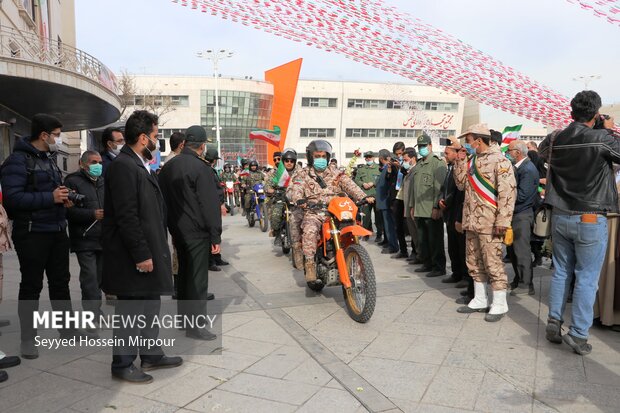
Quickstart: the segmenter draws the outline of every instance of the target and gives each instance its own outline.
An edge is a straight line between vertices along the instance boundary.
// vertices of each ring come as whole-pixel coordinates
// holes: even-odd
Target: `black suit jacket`
[[[443,199],[446,205],[446,208],[443,212],[443,220],[449,225],[454,225],[455,222],[462,222],[462,214],[465,195],[463,191],[458,190],[454,177],[454,164],[452,167],[448,167],[448,172],[445,178],[440,191],[440,199]]]
[[[172,289],[171,257],[167,242],[166,219],[166,210],[163,197],[156,178],[145,168],[141,158],[128,146],[124,146],[117,157],[107,170],[105,182],[103,234],[103,265],[102,290],[108,294],[138,296],[170,294]],[[149,259],[153,259],[154,269],[152,273],[139,273],[135,265]]]

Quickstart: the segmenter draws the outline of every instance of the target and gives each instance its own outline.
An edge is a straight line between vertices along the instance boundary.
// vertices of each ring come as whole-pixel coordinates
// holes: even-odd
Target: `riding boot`
[[[305,267],[305,276],[306,282],[312,282],[316,281],[317,277],[316,276],[316,264],[312,259],[306,261],[304,265]]]
[[[303,259],[302,244],[300,243],[294,243],[293,248],[293,263],[295,268],[299,270],[302,270],[304,266],[303,263]]]

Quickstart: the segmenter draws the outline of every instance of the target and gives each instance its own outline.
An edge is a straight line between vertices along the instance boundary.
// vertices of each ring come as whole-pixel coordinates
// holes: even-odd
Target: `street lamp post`
[[[219,78],[218,73],[219,65],[219,61],[223,59],[232,57],[234,53],[232,51],[228,51],[224,49],[217,51],[210,49],[207,50],[198,52],[197,55],[200,58],[204,58],[212,61],[215,81],[215,120],[216,124],[215,126],[217,147],[218,153],[221,157],[221,140],[220,129],[221,131],[219,116]]]

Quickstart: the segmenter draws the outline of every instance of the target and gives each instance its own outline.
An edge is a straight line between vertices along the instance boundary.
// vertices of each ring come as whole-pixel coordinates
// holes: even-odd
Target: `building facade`
[[[298,80],[287,135],[282,138],[281,148],[292,147],[297,150],[301,159],[305,159],[305,148],[312,139],[322,138],[332,143],[335,158],[347,163],[356,150],[377,152],[383,148],[391,149],[395,141],[403,141],[408,146],[414,146],[416,137],[425,132],[432,137],[436,151],[441,151],[444,138],[461,133],[465,120],[471,123],[479,122],[478,105],[458,96],[430,87],[414,85],[331,81]],[[125,116],[135,109],[148,108],[159,114],[162,138],[167,141],[173,132],[182,131],[190,125],[201,124],[215,143],[215,79],[211,77],[179,76],[134,76],[136,94],[132,105],[126,109]],[[273,124],[274,87],[270,82],[224,77],[218,77],[218,85],[222,158],[233,163],[239,158],[255,158],[261,163],[270,162],[264,142],[248,140],[252,129],[270,129],[281,125]],[[169,151],[167,143],[162,153],[165,157]]]
[[[63,124],[63,142],[57,163],[66,173],[77,169],[80,150],[80,136],[76,131],[102,126],[117,120],[120,114],[121,101],[116,94],[116,80],[114,74],[102,63],[92,56],[76,48],[75,19],[75,9],[74,0],[0,0],[0,92],[0,161],[11,153],[14,141],[30,134],[30,119],[37,113],[47,113],[58,117]]]

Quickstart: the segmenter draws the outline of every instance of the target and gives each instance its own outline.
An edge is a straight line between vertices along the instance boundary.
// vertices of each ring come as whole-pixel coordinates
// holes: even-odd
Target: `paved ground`
[[[93,354],[44,356],[9,370],[10,380],[0,385],[0,412],[76,411],[81,412],[323,412],[534,412],[618,412],[620,408],[620,334],[596,328],[592,331],[593,354],[586,357],[574,355],[566,345],[552,345],[544,339],[545,304],[550,272],[546,269],[536,269],[537,296],[509,299],[510,315],[496,324],[485,323],[481,314],[467,316],[456,313],[458,291],[436,279],[427,279],[412,272],[412,266],[381,254],[375,244],[367,244],[375,266],[378,282],[377,310],[369,323],[363,325],[353,322],[344,311],[340,288],[327,288],[318,296],[305,288],[302,273],[291,269],[288,259],[274,249],[265,233],[247,227],[240,216],[226,217],[224,256],[232,264],[211,276],[212,291],[224,302],[223,355],[187,356],[181,368],[154,372],[155,381],[148,385],[130,385],[112,381],[109,373],[110,351],[103,351]],[[14,254],[5,254],[5,298],[17,296],[18,266]],[[15,323],[3,331],[4,337],[18,332]],[[71,293],[77,298],[80,291],[74,276]],[[1,349],[10,354],[18,350],[11,345]],[[77,265],[73,258],[72,274],[77,275]]]

